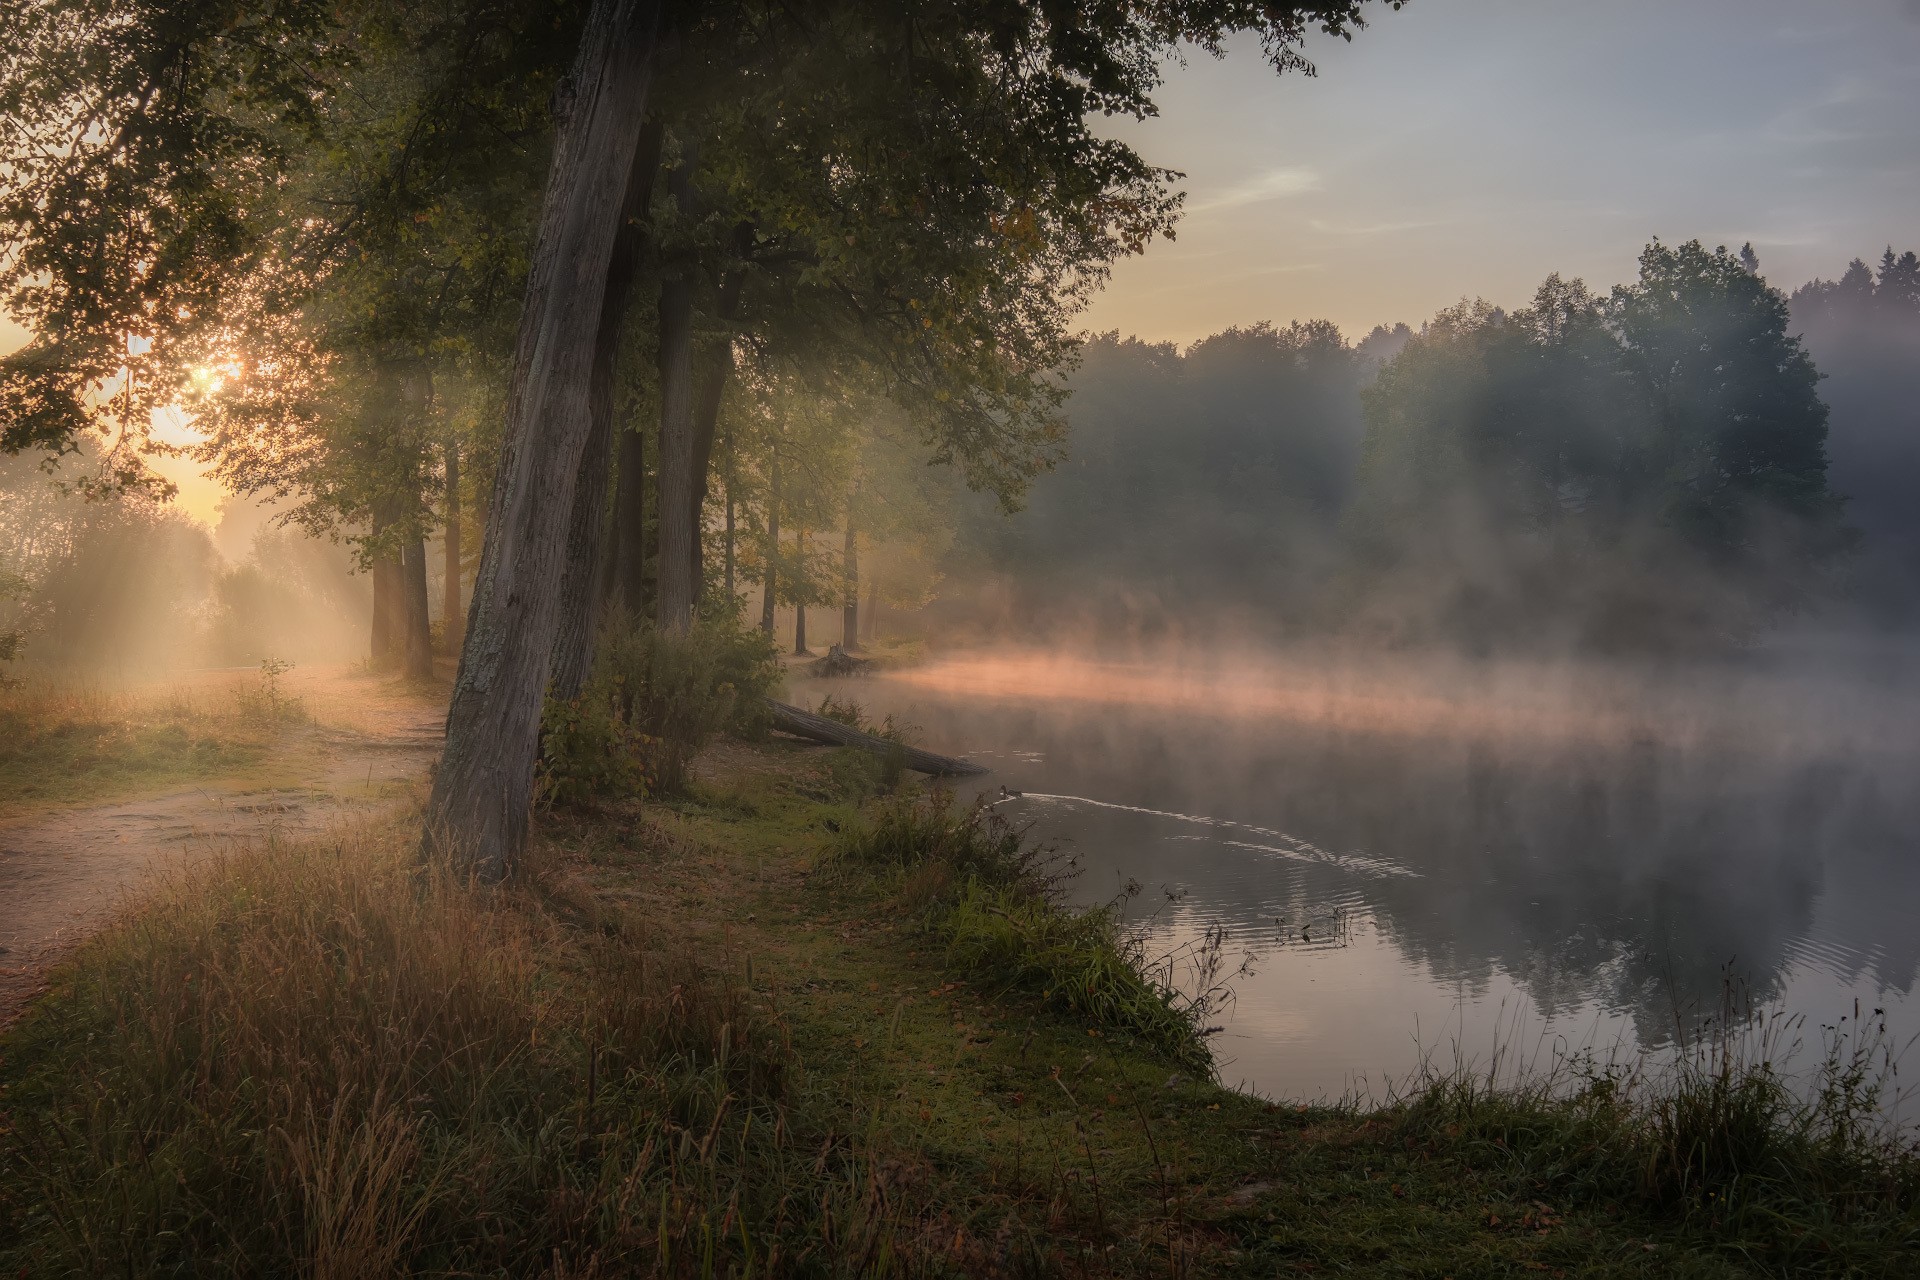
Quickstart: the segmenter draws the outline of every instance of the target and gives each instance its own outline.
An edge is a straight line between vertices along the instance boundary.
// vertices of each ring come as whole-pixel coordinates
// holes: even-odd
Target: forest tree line
[[[835,594],[851,617],[863,511],[877,502],[887,468],[862,469],[862,434],[902,442],[1008,507],[1060,454],[1074,318],[1117,261],[1170,231],[1180,206],[1176,177],[1094,126],[1101,117],[1148,117],[1169,58],[1246,34],[1277,72],[1310,68],[1299,50],[1310,30],[1344,38],[1361,26],[1363,0],[1056,5],[622,1],[533,5],[471,0],[369,5],[322,0],[42,0],[19,13],[0,67],[0,296],[33,341],[0,364],[0,452],[39,457],[96,497],[162,489],[143,463],[154,415],[184,404],[205,438],[193,451],[234,493],[274,499],[294,525],[346,541],[373,578],[372,648],[413,675],[432,670],[427,534],[441,528],[446,613],[466,620],[427,836],[493,877],[505,874],[523,841],[545,699],[570,700],[588,679],[602,617],[648,618],[663,635],[684,636],[702,611],[738,609],[738,597],[705,585],[756,571],[767,596],[808,603],[823,523],[842,530]],[[765,534],[758,562],[734,541],[753,486]],[[474,513],[483,525],[467,604],[459,606]],[[716,502],[724,545],[707,554]]]
[[[998,627],[1192,639],[1328,635],[1390,643],[1441,642],[1478,649],[1713,650],[1747,643],[1788,618],[1821,613],[1910,621],[1920,600],[1920,531],[1909,497],[1920,473],[1920,257],[1888,250],[1875,269],[1856,259],[1839,282],[1812,281],[1789,297],[1765,282],[1754,254],[1689,244],[1648,246],[1635,281],[1602,294],[1554,275],[1517,311],[1476,299],[1445,310],[1413,332],[1401,324],[1350,343],[1328,322],[1232,329],[1181,348],[1108,334],[1092,337],[1072,378],[1070,457],[1013,520],[970,520],[952,568],[953,622],[976,610]]]

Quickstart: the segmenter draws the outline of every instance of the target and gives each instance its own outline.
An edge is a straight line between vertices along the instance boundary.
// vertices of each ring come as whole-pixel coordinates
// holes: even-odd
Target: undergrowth
[[[764,697],[778,686],[782,673],[770,641],[761,632],[742,626],[735,612],[697,619],[686,634],[676,635],[622,614],[609,620],[598,637],[595,666],[585,689],[571,701],[548,700],[543,720],[541,791],[547,801],[569,803],[640,798],[648,794],[684,795],[691,761],[724,729],[751,737],[765,728]]]
[[[23,681],[11,687],[0,686],[0,807],[23,803],[57,803],[112,795],[197,778],[233,774],[263,762],[272,748],[276,731],[287,717],[257,715],[240,697],[229,702],[180,694],[144,697]]]
[[[1117,906],[1071,909],[1061,895],[1064,871],[1052,849],[1027,843],[1023,831],[986,807],[959,807],[944,790],[924,797],[904,797],[880,805],[870,821],[848,833],[840,852],[841,864],[879,873],[898,900],[941,940],[949,960],[972,977],[1003,990],[1035,994],[1052,1007],[1130,1037],[1188,1070],[1210,1076],[1213,1063],[1205,1042],[1220,993],[1211,982],[1196,996],[1157,978],[1162,968],[1149,962],[1140,933],[1124,928]]]
[[[1452,1070],[1379,1104],[1288,1105],[1218,1088],[1206,1079],[1204,1008],[1144,957],[1113,911],[1076,913],[1059,905],[1062,866],[989,811],[897,795],[865,806],[811,797],[829,757],[785,744],[729,750],[686,799],[546,813],[519,881],[484,892],[416,859],[409,830],[396,825],[204,863],[86,947],[0,1051],[0,1275],[586,1275],[1557,1276],[1607,1277],[1914,1276],[1920,1251],[1912,1138],[1881,1123],[1892,1066],[1884,1039],[1833,1036],[1811,1086],[1776,1069],[1787,1057],[1773,1029],[1726,1019],[1667,1072],[1628,1073],[1577,1061],[1560,1077]]]
[[[1616,1066],[1576,1057],[1553,1068],[1502,1081],[1496,1065],[1483,1073],[1461,1068],[1415,1080],[1402,1099],[1382,1112],[1408,1142],[1437,1143],[1507,1166],[1512,1176],[1555,1196],[1628,1204],[1727,1242],[1774,1274],[1872,1274],[1889,1259],[1907,1258],[1906,1274],[1920,1274],[1920,1138],[1896,1122],[1897,1051],[1877,1010],[1863,1026],[1858,1012],[1823,1030],[1821,1051],[1812,1069],[1790,1074],[1778,1064],[1800,1057],[1801,1019],[1745,1009],[1730,993],[1721,1011],[1669,1059]]]
[[[789,1116],[791,1053],[780,1024],[666,938],[631,938],[568,927],[569,906],[532,887],[477,894],[442,870],[415,866],[403,832],[373,828],[338,842],[267,849],[182,876],[158,904],[109,930],[9,1042],[0,1156],[0,1273],[31,1275],[460,1275],[713,1274],[715,1267],[741,1274],[841,1273],[882,1244],[888,1225],[859,1152],[810,1139]]]

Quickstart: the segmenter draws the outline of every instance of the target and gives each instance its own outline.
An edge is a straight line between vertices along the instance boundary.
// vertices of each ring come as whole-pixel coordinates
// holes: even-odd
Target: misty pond
[[[1223,1080],[1275,1096],[1308,1099],[1387,1090],[1427,1061],[1550,1065],[1556,1056],[1661,1054],[1724,1006],[1726,992],[1783,1022],[1796,1016],[1804,1056],[1861,1016],[1901,1047],[1920,1030],[1920,1004],[1910,997],[1920,959],[1920,781],[1903,664],[1857,662],[1847,678],[1790,673],[1782,660],[1644,675],[1595,667],[1393,663],[1386,678],[1337,661],[1211,660],[1201,665],[1097,662],[1003,653],[966,655],[859,681],[800,682],[794,698],[849,697],[913,726],[924,745],[974,757],[995,772],[959,786],[963,798],[1020,792],[998,808],[1078,859],[1074,898],[1106,902],[1137,881],[1128,914],[1150,930],[1149,951],[1164,953],[1224,925],[1229,962],[1252,957],[1215,1046]]]

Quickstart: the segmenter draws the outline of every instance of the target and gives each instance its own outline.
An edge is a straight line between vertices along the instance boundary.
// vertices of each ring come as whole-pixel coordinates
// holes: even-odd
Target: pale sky
[[[1276,76],[1246,42],[1219,62],[1198,53],[1169,74],[1157,120],[1114,125],[1153,162],[1184,171],[1188,205],[1176,239],[1121,264],[1084,324],[1184,343],[1234,324],[1330,318],[1356,339],[1377,323],[1418,322],[1465,296],[1520,305],[1549,271],[1580,276],[1599,289],[1628,278],[1647,238],[1756,245],[1764,274],[1788,290],[1815,276],[1835,278],[1854,255],[1874,260],[1885,245],[1920,249],[1920,0],[1416,0],[1402,12],[1371,5],[1372,25],[1349,44],[1318,37],[1308,47],[1320,76]],[[182,485],[181,507],[211,522],[222,494],[184,460],[160,460],[160,468]],[[25,336],[0,320],[0,352]]]
[[[1168,77],[1158,120],[1118,128],[1150,161],[1186,172],[1187,209],[1176,238],[1124,263],[1086,317],[1087,326],[1186,342],[1232,324],[1327,317],[1356,338],[1378,322],[1418,322],[1467,295],[1520,304],[1549,271],[1581,276],[1598,288],[1628,279],[1648,238],[1756,245],[1764,275],[1789,290],[1813,276],[1836,277],[1854,255],[1874,261],[1886,244],[1920,249],[1920,0],[1415,0],[1399,13],[1372,4],[1370,26],[1349,44],[1319,37],[1307,47],[1319,77],[1275,76],[1248,42],[1219,62],[1197,53]]]

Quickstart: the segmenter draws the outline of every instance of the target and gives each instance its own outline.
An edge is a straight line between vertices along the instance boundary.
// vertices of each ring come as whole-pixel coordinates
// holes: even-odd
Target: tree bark
[[[771,715],[772,727],[783,732],[829,745],[864,749],[883,756],[897,754],[909,769],[937,776],[972,776],[990,772],[984,767],[964,758],[944,756],[873,735],[768,697],[765,701]]]
[[[642,219],[651,197],[654,172],[658,167],[662,130],[656,122],[643,130],[635,155],[621,214],[621,223],[609,261],[589,387],[590,434],[575,485],[559,624],[552,661],[550,693],[563,701],[577,697],[591,673],[600,618],[602,568],[605,556],[606,510],[612,445],[617,359],[621,334],[646,235]]]
[[[428,679],[433,673],[428,591],[427,556],[424,538],[416,533],[403,544],[400,571],[403,600],[403,671],[409,678]]]
[[[634,425],[619,431],[617,466],[618,477],[614,517],[614,585],[610,600],[637,619],[647,614],[645,567],[646,555],[646,487],[644,435]]]
[[[382,551],[369,567],[373,590],[373,609],[370,640],[370,662],[377,667],[390,667],[403,663],[407,638],[407,590],[401,552],[396,549]],[[376,545],[392,546],[390,534],[399,520],[390,497],[377,497],[371,509],[370,536]],[[398,400],[396,388],[385,397],[389,404]],[[391,424],[396,430],[401,424]]]
[[[460,473],[459,445],[450,439],[445,447],[444,551],[443,626],[446,649],[450,654],[458,652],[463,625],[461,575],[462,569]]]
[[[611,406],[603,413],[596,403],[588,440],[575,481],[557,621],[547,691],[552,697],[566,702],[578,696],[591,672],[595,637],[599,623],[599,585],[611,442]]]
[[[807,644],[806,625],[806,603],[796,592],[795,601],[796,612],[794,654],[798,656],[812,656]],[[796,540],[797,561],[802,567],[800,572],[804,572],[808,532],[803,528],[797,531]]]
[[[858,495],[857,484],[848,496],[843,553],[843,574],[845,580],[841,647],[848,652],[857,652],[859,648],[859,580],[856,525],[854,516]]]
[[[704,587],[704,515],[710,490],[711,461],[725,388],[733,369],[734,357],[730,338],[711,354],[701,373],[694,413],[694,441],[691,474],[694,492],[691,501],[692,524],[689,531],[691,554],[690,576],[697,597]],[[746,270],[744,262],[722,276],[714,314],[724,328],[737,319],[743,299]],[[753,224],[741,221],[733,231],[733,249],[743,257],[752,244]]]
[[[724,537],[724,587],[730,611],[738,607],[736,587],[735,546],[736,526],[736,508],[734,490],[734,461],[731,437],[728,439],[726,453]]]
[[[692,508],[696,393],[693,376],[693,313],[696,265],[689,259],[667,266],[660,292],[659,362],[661,399],[657,485],[658,553],[655,602],[657,623],[663,632],[682,635],[689,629],[699,587],[692,574],[698,513]],[[682,214],[694,215],[692,176],[697,152],[689,145],[682,162],[669,178],[669,187]]]
[[[499,466],[461,664],[448,715],[447,743],[426,814],[426,840],[487,882],[508,875],[524,845],[535,757],[560,595],[560,580],[576,477],[591,428],[588,389],[609,264],[650,85],[660,16],[659,0],[594,0],[568,82],[523,306]]]
[[[774,635],[775,626],[777,563],[779,548],[779,473],[777,457],[769,463],[769,489],[767,503],[767,543],[765,559],[761,628],[770,639]]]
[[[378,667],[394,660],[402,636],[403,613],[400,565],[391,554],[384,554],[370,566],[373,600],[369,653],[370,662]],[[375,537],[385,528],[384,521],[376,520],[374,526]]]

